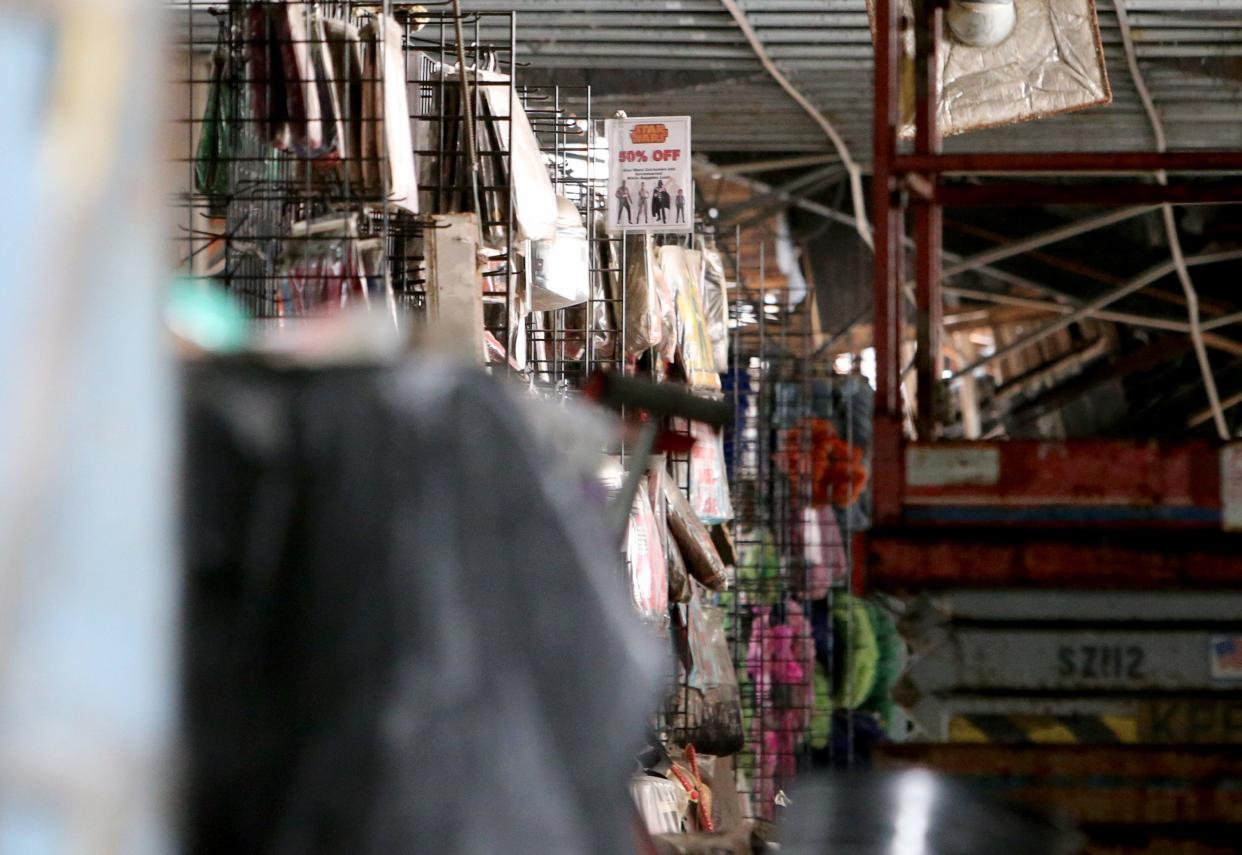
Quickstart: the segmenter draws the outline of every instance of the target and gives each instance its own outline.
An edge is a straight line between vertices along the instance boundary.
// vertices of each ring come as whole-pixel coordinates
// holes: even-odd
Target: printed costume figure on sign
[[[658,180],[653,194],[652,203],[652,213],[657,222],[667,223],[667,200],[669,195],[665,189],[663,180]]]
[[[683,189],[679,188],[677,191],[676,202],[676,222],[685,223],[685,198]]]
[[[648,202],[650,198],[650,194],[646,189],[645,182],[640,182],[638,194],[638,222],[650,222],[648,218]]]
[[[633,220],[631,205],[631,195],[627,183],[623,183],[616,191],[615,195],[619,202],[617,210],[617,219],[618,225],[621,221],[621,214],[623,210],[626,214],[628,222],[632,224]]]

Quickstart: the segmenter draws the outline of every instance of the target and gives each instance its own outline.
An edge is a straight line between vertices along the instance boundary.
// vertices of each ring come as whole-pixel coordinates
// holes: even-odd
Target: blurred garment
[[[168,746],[174,719],[174,624],[177,571],[173,543],[173,431],[170,363],[160,322],[167,228],[156,129],[169,127],[159,107],[159,85],[168,77],[159,48],[163,16],[132,0],[101,3],[64,0],[58,3],[0,2],[0,128],[5,154],[0,164],[0,357],[0,707],[0,851],[7,855],[163,855],[171,850],[164,806],[170,787]]]
[[[389,855],[394,852],[475,853],[632,853],[631,805],[625,787],[655,694],[658,656],[639,629],[602,521],[531,431],[505,386],[481,374],[428,358],[411,367],[282,372],[253,365],[202,366],[189,378],[187,513],[189,584],[185,709],[190,743],[189,855]]]

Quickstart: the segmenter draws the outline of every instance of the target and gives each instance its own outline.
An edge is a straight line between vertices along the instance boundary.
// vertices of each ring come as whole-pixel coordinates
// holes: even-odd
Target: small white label
[[[1000,471],[1000,460],[999,449],[992,447],[969,447],[963,446],[927,447],[909,447],[906,452],[906,478],[908,486],[923,487],[932,487],[966,485],[991,486],[999,483]]]
[[[1242,680],[1242,636],[1231,635],[1211,636],[1209,643],[1210,648],[1209,653],[1210,675],[1214,680]]]
[[[1222,526],[1226,531],[1242,531],[1242,443],[1234,443],[1223,447],[1221,451],[1221,504]]]

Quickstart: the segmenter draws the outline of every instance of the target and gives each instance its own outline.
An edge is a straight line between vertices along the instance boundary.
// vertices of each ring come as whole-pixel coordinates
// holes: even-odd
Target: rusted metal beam
[[[1095,507],[1144,508],[1158,515],[1160,507],[1220,509],[1220,452],[1216,445],[1202,441],[1182,443],[1127,440],[1080,439],[1071,441],[1023,440],[983,443],[957,442],[911,443],[906,450],[907,481],[902,500],[907,510],[914,505],[933,507],[963,506],[1038,509],[1038,505],[1080,506],[1087,518]]]
[[[1017,182],[986,184],[948,184],[937,187],[937,201],[947,207],[1003,207],[1051,205],[1144,205],[1161,203],[1180,204],[1242,203],[1242,181],[1235,180],[1194,183],[1144,184],[1102,183],[1064,184]]]
[[[956,533],[939,529],[876,529],[867,534],[856,547],[855,590],[906,593],[949,588],[1017,588],[1185,590],[1242,587],[1242,565],[1238,536],[1222,533],[1197,524],[1179,525],[1153,518],[1126,529],[1109,531],[1100,525],[1087,531],[1067,531],[999,526],[985,530],[980,526]],[[1170,530],[1194,531],[1194,537],[1174,536]]]
[[[1001,245],[970,256],[944,269],[944,277],[948,277],[986,265],[1036,250],[1045,246],[1100,229],[1141,215],[1156,210],[1156,206],[1137,206],[1108,212],[1073,222],[1024,238],[1009,241]]]
[[[1026,347],[1115,302],[1130,294],[1134,293],[1175,271],[1175,264],[1171,261],[1153,267],[1144,273],[1121,286],[1084,304],[1071,312],[1016,340],[997,349],[986,357],[980,359],[954,373],[952,379],[977,369],[1020,348]],[[1242,249],[1187,257],[1184,261],[1188,265],[1224,262],[1242,258]]]
[[[1135,152],[997,153],[958,153],[942,154],[916,153],[900,156],[893,161],[892,170],[898,174],[909,172],[934,173],[1033,173],[1114,172],[1123,173],[1167,171],[1174,172],[1213,171],[1242,171],[1242,150],[1221,151]]]

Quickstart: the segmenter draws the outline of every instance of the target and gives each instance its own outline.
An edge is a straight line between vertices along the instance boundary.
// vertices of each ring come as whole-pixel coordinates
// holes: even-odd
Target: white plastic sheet
[[[939,58],[940,96],[938,106],[938,127],[944,136],[1036,119],[1110,103],[1112,99],[1103,52],[1094,0],[1022,0],[1015,4],[1017,19],[1013,32],[1002,44],[986,49],[959,44],[946,32]],[[912,49],[912,33],[903,42],[903,132],[913,134]],[[910,0],[901,0],[893,12],[913,17]],[[874,0],[868,0],[868,11],[874,15]]]

